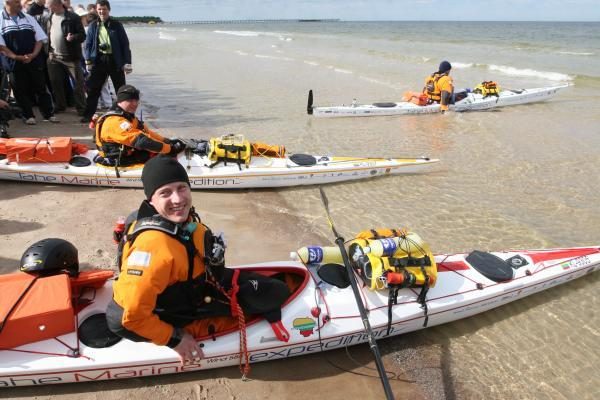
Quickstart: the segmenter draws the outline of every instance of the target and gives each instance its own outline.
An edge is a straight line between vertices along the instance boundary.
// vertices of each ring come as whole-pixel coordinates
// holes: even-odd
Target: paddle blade
[[[307,113],[310,115],[314,114],[313,113],[313,91],[311,90],[309,90],[307,108]]]

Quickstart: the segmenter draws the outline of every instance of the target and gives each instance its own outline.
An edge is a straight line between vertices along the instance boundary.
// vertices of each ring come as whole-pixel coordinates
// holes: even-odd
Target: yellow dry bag
[[[248,168],[251,158],[251,146],[249,141],[245,139],[243,135],[228,134],[217,138],[210,138],[210,150],[208,156],[209,160],[212,161],[211,167],[223,161],[225,165],[229,162],[237,163],[239,165],[244,164]]]
[[[400,229],[377,229],[359,233],[355,239],[350,243],[349,254],[352,264],[367,286],[372,290],[379,290],[391,287],[434,287],[437,277],[437,269],[434,257],[427,243],[420,238],[416,233]]]

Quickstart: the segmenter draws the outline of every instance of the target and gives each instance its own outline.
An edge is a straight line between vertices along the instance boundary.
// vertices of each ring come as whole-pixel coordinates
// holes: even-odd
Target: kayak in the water
[[[203,345],[204,359],[182,366],[176,352],[167,347],[121,339],[107,334],[104,313],[112,295],[113,272],[104,270],[83,271],[76,277],[63,274],[36,278],[23,272],[0,276],[0,322],[0,387],[9,387],[134,378],[208,369],[235,365],[246,359],[251,363],[309,354],[365,342],[367,338],[355,299],[342,267],[339,249],[313,246],[293,253],[299,261],[270,262],[232,267],[280,278],[290,287],[291,295],[282,308],[282,326],[291,334],[287,342],[278,339],[271,325],[262,318],[248,318],[245,327],[247,350],[240,353],[240,334],[237,330],[220,334],[213,338],[197,338]],[[600,268],[600,246],[495,252],[479,252],[431,256],[428,246],[415,235],[400,233],[400,237],[357,242],[358,246],[350,246],[349,253],[374,336],[379,339],[449,322],[474,315],[586,275]],[[388,254],[398,255],[401,250],[403,256],[377,264]],[[424,275],[429,283],[426,291],[418,282]]]
[[[514,90],[503,89],[499,91],[497,95],[487,95],[470,91],[456,94],[461,99],[449,106],[449,110],[458,112],[486,110],[494,108],[508,106],[538,102],[546,100],[552,97],[558,92],[570,86],[567,84],[557,86]],[[370,104],[359,104],[355,103],[348,105],[321,107],[313,106],[313,94],[311,89],[308,98],[307,113],[319,117],[346,117],[403,115],[440,113],[440,103],[420,105],[409,101],[393,102],[381,102]]]
[[[193,189],[238,189],[284,187],[333,183],[398,174],[410,174],[422,172],[440,160],[427,157],[399,158],[345,157],[305,154],[286,154],[283,146],[272,146],[247,142],[241,135],[212,138],[208,141],[188,141],[189,148],[178,156],[178,160],[186,169]],[[0,147],[0,154],[4,152],[5,158],[0,160],[0,179],[37,183],[119,187],[141,187],[142,164],[117,168],[96,163],[97,150],[88,150],[76,156],[72,156],[70,138],[37,138],[33,139],[14,138],[3,140]],[[62,152],[53,147],[54,143],[58,143],[63,139],[68,150],[61,161],[55,161]],[[33,149],[21,150],[29,145],[25,142],[34,142]],[[12,154],[9,148],[12,143],[16,149]],[[228,146],[226,151],[221,146]],[[48,155],[49,162],[43,155]]]

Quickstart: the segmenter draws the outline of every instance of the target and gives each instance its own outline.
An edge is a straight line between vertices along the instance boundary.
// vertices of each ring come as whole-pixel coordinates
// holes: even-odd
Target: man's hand
[[[23,55],[22,63],[26,64],[30,63],[33,59],[32,55],[30,54],[25,54],[27,55]]]
[[[129,74],[132,73],[133,69],[132,70],[132,65],[130,64],[126,64],[123,66],[123,70],[125,74]]]
[[[181,140],[177,139],[171,139],[170,142],[171,149],[169,153],[170,156],[175,156],[184,150],[185,150],[186,146]]]
[[[66,41],[70,42],[74,40],[75,40],[75,35],[73,35],[73,34],[69,32],[66,37]]]
[[[174,349],[179,355],[181,362],[182,367],[187,362],[191,363],[194,362],[198,362],[204,358],[204,354],[200,346],[193,337],[192,335],[186,332],[183,336],[180,342]]]
[[[90,73],[91,73],[91,72],[93,68],[93,64],[87,64],[86,62],[86,71]]]

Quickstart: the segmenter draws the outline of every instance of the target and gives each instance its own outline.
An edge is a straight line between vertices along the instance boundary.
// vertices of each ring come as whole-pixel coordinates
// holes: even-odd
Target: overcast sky
[[[335,18],[345,20],[480,20],[523,21],[600,21],[600,0],[177,0],[173,1],[161,0],[112,0],[111,5],[114,16],[135,15],[147,15],[158,16],[165,20],[219,20],[242,19],[296,19]],[[72,0],[72,4],[78,4],[78,0]]]

